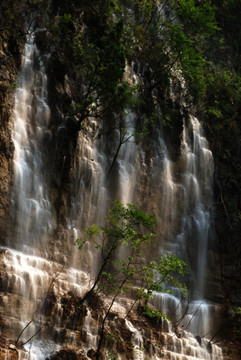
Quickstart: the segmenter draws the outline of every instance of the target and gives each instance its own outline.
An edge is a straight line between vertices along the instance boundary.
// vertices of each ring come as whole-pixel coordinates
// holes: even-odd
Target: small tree
[[[93,291],[99,291],[112,292],[113,285],[116,288],[120,281],[122,282],[124,275],[132,278],[137,275],[135,271],[143,258],[142,252],[145,247],[150,244],[155,235],[151,230],[156,226],[156,218],[151,214],[147,214],[143,211],[138,209],[135,205],[127,204],[127,208],[119,201],[114,201],[115,206],[109,210],[105,225],[101,226],[94,224],[87,228],[82,239],[77,239],[76,242],[80,250],[86,242],[91,241],[101,253],[102,260],[100,268],[96,276],[93,284],[89,291],[84,296],[83,301],[86,300]],[[123,260],[117,258],[117,254],[120,247],[125,247],[128,251],[127,259]]]
[[[76,242],[80,250],[86,242],[91,241],[101,253],[101,263],[92,285],[88,292],[83,296],[82,301],[87,300],[91,294],[95,293],[111,297],[105,312],[101,325],[100,338],[97,351],[97,359],[100,358],[100,352],[104,337],[105,324],[109,314],[116,300],[119,295],[129,293],[135,302],[140,301],[145,314],[149,316],[165,316],[160,312],[152,309],[148,306],[148,302],[154,291],[164,291],[163,283],[167,282],[181,289],[184,295],[186,292],[186,287],[177,278],[174,273],[182,275],[186,272],[186,264],[174,255],[170,255],[162,258],[156,261],[147,261],[144,252],[148,246],[155,237],[153,230],[156,225],[156,218],[151,214],[147,214],[134,205],[128,204],[125,206],[119,201],[115,201],[114,206],[110,209],[104,226],[92,225],[86,229],[82,239],[77,239]],[[119,249],[122,248],[124,256],[118,256]],[[138,287],[138,283],[142,285]]]
[[[162,317],[166,318],[162,313],[154,309],[154,310],[148,306],[148,302],[152,297],[154,292],[164,292],[172,294],[173,292],[171,288],[172,287],[179,289],[183,297],[187,297],[188,293],[186,285],[179,280],[179,275],[184,276],[187,272],[187,265],[184,261],[180,259],[175,255],[170,254],[165,257],[161,257],[161,258],[155,261],[149,261],[145,267],[144,265],[142,278],[143,282],[143,286],[138,289],[137,293],[141,299],[145,301],[142,307],[144,314],[150,317]]]

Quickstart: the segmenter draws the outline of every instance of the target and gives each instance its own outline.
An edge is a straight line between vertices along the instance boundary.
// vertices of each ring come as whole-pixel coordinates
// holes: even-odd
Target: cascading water
[[[191,117],[191,121],[193,132],[193,140],[191,144],[185,127],[183,134],[183,140],[181,145],[183,166],[184,170],[181,175],[182,183],[184,187],[183,214],[181,232],[177,239],[180,241],[181,237],[186,234],[189,238],[188,245],[192,248],[197,248],[196,256],[192,260],[193,262],[192,267],[195,271],[194,288],[199,298],[203,296],[206,271],[206,264],[208,241],[212,239],[212,224],[213,218],[212,209],[213,193],[212,195],[213,173],[213,163],[212,154],[209,149],[200,124],[196,118]]]
[[[49,292],[55,300],[54,317],[49,324],[51,330],[47,330],[41,341],[36,337],[31,343],[31,355],[33,359],[42,359],[60,348],[62,342],[73,348],[82,344],[86,356],[88,348],[96,348],[98,339],[95,323],[89,310],[82,317],[71,308],[67,315],[59,299],[65,297],[66,301],[71,302],[66,294],[70,291],[80,297],[90,285],[92,276],[98,266],[98,260],[95,255],[94,249],[86,247],[80,255],[74,246],[74,241],[85,227],[94,222],[101,223],[113,198],[117,197],[124,202],[133,202],[142,207],[147,208],[156,214],[160,221],[158,232],[160,243],[151,250],[155,253],[173,252],[189,261],[191,268],[193,299],[182,322],[183,328],[193,333],[183,330],[180,340],[172,330],[170,324],[166,324],[165,340],[162,352],[152,351],[152,358],[157,360],[162,358],[180,360],[203,359],[222,360],[222,353],[218,347],[212,346],[212,356],[207,349],[208,341],[199,339],[210,332],[210,313],[211,306],[203,301],[205,292],[206,256],[209,240],[212,236],[212,175],[213,169],[212,156],[198,120],[191,117],[191,130],[184,126],[178,170],[168,157],[168,149],[163,139],[161,129],[157,130],[155,149],[147,164],[146,155],[139,145],[135,145],[134,138],[122,146],[112,174],[108,173],[112,165],[105,139],[99,140],[94,138],[96,125],[95,120],[86,125],[85,131],[80,132],[75,157],[67,227],[49,254],[47,250],[51,231],[55,225],[55,216],[50,202],[46,155],[44,148],[44,137],[49,136],[48,125],[50,114],[46,101],[47,97],[47,81],[43,65],[36,69],[34,59],[38,57],[38,52],[34,43],[34,38],[30,36],[26,45],[15,97],[13,139],[15,147],[14,164],[13,219],[14,231],[10,231],[7,247],[3,248],[1,254],[6,267],[3,289],[6,293],[2,298],[3,305],[6,310],[4,331],[14,340],[23,328],[30,323],[20,340],[26,341],[44,325],[46,315],[40,315],[41,303],[52,300],[45,295]],[[172,295],[156,294],[153,303],[163,311],[176,313],[177,318],[182,317],[186,304],[182,307],[178,298]],[[142,332],[126,319],[126,326],[131,331],[136,360],[144,359],[142,348],[144,343]],[[133,134],[135,119],[134,113],[128,113],[125,124]],[[60,254],[64,242],[68,243],[68,254]],[[120,314],[125,313],[118,302],[116,307]],[[81,343],[81,336],[86,339],[85,344]],[[116,154],[111,150],[112,159]],[[192,335],[199,335],[198,340]],[[176,171],[179,175],[173,176]]]
[[[222,359],[222,350],[214,345],[210,354],[209,344],[207,340],[202,341],[203,346],[201,347],[197,340],[207,336],[211,337],[215,333],[216,329],[213,325],[211,313],[215,313],[215,306],[204,301],[204,291],[207,262],[207,252],[209,241],[211,241],[213,236],[212,229],[213,214],[212,213],[212,202],[213,196],[212,192],[213,164],[212,154],[208,147],[207,139],[205,139],[201,125],[196,118],[191,117],[190,121],[192,133],[190,135],[190,128],[184,125],[181,147],[180,163],[178,164],[180,183],[174,183],[172,174],[168,172],[167,183],[171,191],[170,202],[166,209],[175,209],[182,217],[177,233],[176,239],[167,235],[168,243],[163,247],[168,251],[173,252],[190,262],[193,293],[191,296],[192,301],[188,304],[182,304],[180,298],[167,294],[156,294],[153,303],[156,307],[160,309],[169,316],[176,314],[177,321],[182,324],[182,328],[189,331],[198,338],[192,338],[191,334],[187,336],[185,332],[184,339],[179,347],[175,345],[181,340],[175,340],[175,334],[171,339],[172,344],[170,347],[167,334],[166,340],[167,342],[165,354],[168,358],[182,359],[184,354],[193,358],[208,359]],[[172,220],[169,226],[174,226],[177,218],[177,212],[172,216]],[[169,165],[166,158],[164,161],[168,164],[167,169]],[[185,338],[190,336],[190,341]]]
[[[48,189],[46,185],[46,168],[44,170],[42,149],[44,136],[46,136],[48,124],[50,116],[50,112],[46,102],[47,96],[47,79],[40,65],[40,70],[34,70],[33,64],[38,55],[33,36],[29,36],[28,41],[25,46],[21,73],[18,79],[18,87],[15,94],[14,119],[13,130],[13,140],[15,149],[14,156],[14,168],[15,172],[14,183],[14,191],[12,203],[14,221],[17,228],[14,244],[26,251],[30,252],[34,251],[40,242],[43,246],[43,236],[47,239],[47,235],[53,224],[53,219],[51,205],[49,200]]]
[[[124,204],[128,203],[132,203],[134,199],[135,188],[136,184],[136,176],[138,173],[140,158],[138,162],[138,156],[141,152],[139,147],[136,145],[135,140],[134,131],[135,133],[135,113],[129,112],[126,116],[125,122],[126,134],[125,138],[124,138],[122,147],[121,147],[117,161],[118,173],[118,184],[119,198]]]
[[[53,210],[49,198],[49,189],[46,168],[44,162],[44,138],[49,136],[48,127],[50,116],[50,111],[46,102],[47,98],[47,78],[45,74],[43,64],[36,68],[35,62],[38,62],[38,52],[34,40],[34,35],[28,35],[22,59],[21,71],[17,80],[18,86],[15,93],[15,102],[13,116],[12,136],[15,148],[14,155],[14,177],[12,203],[12,212],[11,227],[6,245],[7,247],[2,249],[2,260],[6,267],[6,272],[2,287],[4,292],[11,294],[3,296],[3,302],[5,311],[3,316],[5,317],[3,334],[10,329],[10,338],[17,340],[18,336],[25,327],[21,340],[26,341],[42,326],[41,316],[36,315],[37,308],[41,306],[41,301],[51,281],[50,274],[54,274],[58,267],[55,263],[51,263],[46,260],[48,257],[47,248],[49,236],[54,224]]]
[[[201,338],[208,334],[210,339],[215,331],[212,327],[212,323],[210,313],[215,313],[215,306],[207,303],[203,300],[206,269],[206,261],[208,242],[212,237],[212,187],[213,165],[212,155],[209,149],[200,124],[196,118],[191,118],[191,128],[184,126],[179,163],[179,182],[174,181],[173,171],[174,165],[169,159],[166,146],[159,132],[156,154],[151,161],[152,166],[148,184],[146,188],[148,195],[156,189],[162,189],[153,206],[154,210],[159,216],[161,225],[160,232],[165,241],[160,244],[160,253],[173,252],[190,261],[193,286],[192,300],[190,304],[181,303],[180,298],[166,294],[156,294],[153,301],[154,305],[168,315],[176,313],[176,320],[182,324],[182,340],[180,340],[172,330],[171,325],[167,325],[167,331],[164,336],[166,344],[162,354],[165,358],[178,360],[187,359],[203,359],[222,360],[222,350],[213,344],[211,351],[209,341]],[[137,196],[136,201],[140,201],[140,190],[138,186],[145,171],[141,149],[133,142],[129,142],[127,146],[122,148],[116,165],[118,194],[122,201],[130,202]],[[144,340],[139,330],[127,321],[127,325],[133,334],[133,343],[136,348],[135,359],[142,359],[144,353],[139,350]],[[158,359],[163,357],[153,355],[153,359]],[[145,197],[142,191],[142,202],[145,202]],[[186,250],[189,246],[192,250],[191,254]],[[177,218],[181,216],[182,221],[178,222]],[[133,124],[134,123],[133,114],[131,114]],[[157,199],[163,200],[158,204]],[[160,180],[160,168],[162,171]],[[189,243],[193,240],[194,244]]]
[[[44,140],[51,136],[48,127],[50,116],[50,111],[46,102],[47,98],[47,79],[43,64],[37,65],[39,61],[39,54],[34,41],[34,35],[28,35],[22,59],[22,64],[18,80],[18,87],[15,93],[15,100],[12,132],[12,136],[15,148],[14,157],[14,178],[12,204],[12,212],[11,227],[5,247],[1,249],[1,258],[5,270],[1,285],[3,294],[2,299],[3,310],[1,313],[3,320],[2,334],[15,341],[19,340],[26,343],[31,337],[44,329],[45,318],[41,313],[46,301],[46,297],[53,291],[60,294],[69,290],[80,291],[80,283],[86,283],[86,274],[73,269],[69,271],[61,272],[63,265],[56,262],[62,260],[52,252],[50,238],[51,232],[55,225],[55,215],[50,201],[49,190],[48,168],[46,166],[46,156],[47,150],[44,149]],[[43,358],[58,348],[55,342],[51,341],[47,342],[30,342],[31,354],[38,359]],[[61,331],[57,322],[55,322],[57,333]]]

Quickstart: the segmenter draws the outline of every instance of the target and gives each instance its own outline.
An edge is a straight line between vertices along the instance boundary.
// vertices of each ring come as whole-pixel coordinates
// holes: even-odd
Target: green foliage
[[[136,0],[135,2],[136,8],[137,6],[138,15],[142,17],[145,22],[149,22],[152,18],[153,12],[155,11],[156,7],[156,2],[152,0]]]
[[[117,360],[118,358],[117,354],[115,354],[113,350],[108,348],[107,351],[107,360]]]
[[[125,207],[120,201],[114,201],[114,207],[110,209],[106,218],[106,225],[104,226],[92,225],[85,230],[85,234],[83,238],[76,241],[80,250],[85,242],[90,241],[95,244],[96,248],[100,248],[108,253],[103,258],[109,262],[114,260],[111,258],[117,250],[122,246],[127,246],[134,251],[136,255],[140,255],[142,250],[155,236],[153,232],[142,233],[140,226],[147,230],[150,230],[155,227],[156,221],[155,217],[151,214],[147,214],[143,211],[137,208],[135,205],[129,204]],[[119,262],[118,265],[120,265],[123,273],[127,272],[126,262],[123,263]],[[131,256],[128,260],[132,261]],[[102,275],[106,276],[106,272]],[[129,266],[127,271],[130,271]],[[110,241],[111,246],[108,245]]]
[[[150,317],[151,311],[147,305],[148,301],[153,296],[153,292],[162,292],[173,293],[172,287],[178,288],[180,290],[183,297],[187,297],[188,293],[187,290],[186,285],[179,280],[179,276],[184,276],[188,272],[186,263],[180,259],[175,255],[167,255],[166,257],[162,257],[156,261],[149,261],[143,269],[143,287],[139,288],[137,292],[140,299],[143,299],[145,304],[144,309],[143,307],[145,313],[149,312]]]
[[[190,97],[190,93],[195,100],[196,101],[204,96],[206,89],[206,80],[204,74],[205,60],[200,52],[196,49],[194,41],[190,38],[185,35],[182,25],[173,25],[171,28],[171,42],[173,47],[173,51],[178,54],[178,58],[181,66],[184,79],[188,86],[189,95]]]
[[[111,340],[115,340],[113,341],[119,342],[120,341],[119,337],[118,337],[113,333],[109,333],[106,337],[106,339],[110,341]]]
[[[216,17],[218,22],[218,26],[222,29],[222,34],[223,48],[224,52],[222,55],[223,60],[227,61],[227,59],[232,61],[234,68],[240,72],[240,65],[241,43],[241,37],[240,20],[241,4],[239,0],[231,0],[227,1],[223,0],[215,0],[214,2],[216,6]]]
[[[130,86],[123,78],[125,66],[125,48],[123,44],[123,39],[124,25],[122,17],[123,11],[119,1],[99,0],[95,4],[85,3],[74,8],[70,4],[65,6],[65,12],[52,16],[48,26],[47,38],[49,45],[55,44],[55,54],[58,60],[65,68],[67,65],[68,72],[72,72],[71,76],[75,78],[77,91],[73,97],[72,106],[69,110],[69,115],[77,115],[80,122],[90,116],[101,118],[107,114],[118,114],[130,106],[134,87]],[[85,88],[83,91],[83,84]]]
[[[161,312],[146,305],[142,305],[144,306],[141,306],[141,310],[144,315],[150,318],[159,318],[170,321],[170,319],[165,315]]]
[[[33,23],[33,19],[37,22],[39,17],[45,12],[49,2],[49,0],[37,0],[31,1],[21,0],[17,1],[13,0],[2,0],[0,4],[0,46],[3,40],[9,43],[11,49],[11,42],[13,42],[17,45],[18,41],[20,40],[24,41],[25,34],[30,31],[30,27]]]
[[[46,34],[51,50],[54,43],[54,56],[62,65],[61,69],[71,77],[75,79],[75,89],[68,107],[66,115],[77,117],[81,121],[91,116],[101,119],[100,127],[106,124],[113,129],[122,117],[127,109],[138,107],[145,118],[149,118],[155,111],[156,103],[163,114],[162,118],[166,125],[171,126],[173,121],[181,110],[182,104],[174,104],[169,93],[171,77],[175,77],[175,69],[181,69],[183,78],[182,85],[189,92],[186,101],[190,102],[198,102],[205,97],[207,86],[205,74],[207,64],[205,53],[209,39],[218,29],[215,18],[215,7],[208,1],[197,2],[193,0],[185,1],[181,0],[165,1],[162,5],[153,0],[135,0],[133,13],[127,12],[119,0],[96,0],[94,4],[86,2],[56,3],[52,8]],[[125,67],[127,62],[131,63],[133,60],[145,69],[144,78],[138,85],[132,85],[124,79]],[[136,141],[140,141],[151,133],[149,126],[145,126],[134,134]]]
[[[8,84],[8,88],[15,89],[19,87],[19,86],[18,82],[14,81],[15,82],[11,82]]]
[[[200,41],[206,41],[206,38],[213,35],[219,28],[217,25],[215,17],[215,8],[209,0],[198,2],[194,0],[174,0],[173,3],[176,10],[177,14],[180,18],[184,27],[184,31],[191,38]]]
[[[241,98],[241,78],[238,74],[227,69],[224,65],[213,67],[208,73],[208,89],[207,89],[205,102],[206,106],[206,118],[210,126],[215,133],[215,137],[220,140],[221,140],[224,135],[235,133],[239,127],[239,116],[241,108],[240,106]]]
[[[182,23],[172,24],[170,25],[171,37],[171,46],[176,54],[177,53],[183,74],[189,93],[192,97],[194,102],[198,102],[205,96],[207,84],[205,75],[206,63],[205,54],[206,50],[209,45],[210,39],[219,29],[215,19],[215,7],[211,5],[209,1],[203,1],[198,3],[193,0],[174,0],[173,3],[175,11]]]
[[[124,205],[119,201],[115,201],[114,206],[110,209],[106,218],[106,222],[104,226],[93,225],[87,228],[82,239],[77,239],[76,242],[81,250],[84,243],[88,241],[92,242],[96,248],[101,252],[102,258],[102,263],[93,285],[89,292],[85,295],[84,300],[94,291],[100,294],[108,295],[112,297],[112,303],[120,294],[127,293],[133,293],[133,288],[139,281],[143,285],[136,289],[135,300],[144,301],[144,311],[146,315],[152,317],[161,315],[157,310],[153,310],[148,307],[148,301],[152,296],[154,291],[159,292],[171,292],[170,285],[179,288],[183,296],[187,296],[187,290],[185,285],[179,280],[179,276],[184,276],[187,271],[187,265],[175,255],[168,255],[157,260],[148,261],[145,255],[145,251],[147,247],[156,236],[152,231],[156,224],[156,219],[152,214],[148,214],[131,204]],[[117,257],[120,247],[125,254],[124,258]]]
[[[233,307],[232,312],[233,323],[234,325],[233,329],[236,339],[240,341],[241,339],[241,307]]]

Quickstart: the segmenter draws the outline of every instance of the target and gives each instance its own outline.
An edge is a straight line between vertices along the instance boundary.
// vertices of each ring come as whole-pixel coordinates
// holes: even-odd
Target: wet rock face
[[[0,335],[0,360],[7,360],[5,359],[12,360],[18,360],[19,358],[19,352],[17,348],[14,344],[14,342],[2,336],[2,332]],[[2,320],[1,323],[2,325]]]
[[[52,177],[51,194],[51,201],[55,206],[58,224],[66,226],[66,210],[69,199],[68,195],[71,185],[71,174],[73,166],[73,160],[79,127],[76,121],[65,116],[66,110],[63,104],[67,107],[73,92],[73,81],[66,78],[62,85],[57,73],[55,79],[50,77],[50,84],[54,85],[50,94],[50,105],[53,113],[51,125],[52,135],[51,139],[46,138],[45,145],[45,151],[55,154],[50,157]],[[3,48],[0,55],[0,64],[2,68],[0,72],[0,101],[3,105],[1,111],[0,134],[1,138],[0,147],[0,241],[4,238],[8,224],[12,168],[12,157],[14,149],[11,141],[10,120],[10,115],[13,103],[12,96],[14,89],[14,81],[16,74],[16,60]],[[51,294],[43,300],[44,305],[40,312],[47,318],[48,325],[43,337],[48,338],[54,333],[54,339],[65,346],[72,335],[71,331],[75,331],[79,337],[74,345],[81,350],[81,346],[87,341],[87,331],[82,329],[86,314],[85,309],[79,303],[77,298],[69,293],[60,298],[61,309],[59,310],[55,294]],[[110,337],[107,345],[119,354],[123,354],[123,359],[132,359],[133,346],[131,342],[131,332],[117,315],[112,314],[112,318],[109,327],[111,334],[117,331],[117,336],[123,340],[116,343]],[[182,124],[180,120],[177,129],[170,134],[166,131],[169,138],[171,158],[177,160]],[[87,360],[86,356],[65,348],[49,358],[49,360]],[[137,324],[139,329],[144,329],[147,340],[145,344],[146,350],[151,356],[151,335],[143,324]],[[98,303],[95,309],[91,309],[92,318],[96,328],[98,328],[98,318],[102,308]],[[14,304],[19,302],[18,294],[13,294],[13,282],[8,287],[14,311],[19,308]],[[61,331],[56,330],[56,317],[58,312],[62,312],[59,324]],[[0,276],[0,290],[5,291],[5,278]],[[95,359],[95,353],[94,349],[88,349],[88,358]],[[58,235],[51,243],[51,250],[56,250]],[[219,272],[217,278],[209,285],[212,290],[214,285],[220,283]],[[156,329],[156,341],[161,341],[161,332]],[[148,180],[148,169],[142,179],[144,185]],[[61,254],[66,254],[66,250],[60,243],[59,248]],[[209,291],[218,295],[218,302],[220,298],[220,288],[215,291]],[[15,360],[15,351],[7,356]],[[12,325],[6,322],[5,328],[9,330]],[[12,51],[17,52],[13,42],[11,46]],[[91,176],[85,181],[91,183]],[[158,194],[160,184],[155,188]],[[79,324],[79,328],[74,327],[75,322]],[[58,103],[59,98],[63,98],[63,102]],[[213,249],[213,259],[217,255]],[[176,146],[172,147],[173,142]],[[152,188],[152,197],[154,192]]]
[[[87,360],[87,359],[84,355],[80,354],[75,354],[77,353],[70,349],[64,349],[62,350],[48,358],[45,360]]]
[[[10,193],[12,177],[12,160],[14,148],[11,138],[11,123],[10,125],[13,102],[13,94],[14,90],[17,85],[15,81],[17,73],[18,59],[13,57],[8,49],[7,44],[0,44],[0,140],[0,184],[1,182],[0,191],[0,240],[2,244],[6,236],[6,231],[8,223],[10,200]]]
[[[14,360],[18,360],[18,352],[15,350],[8,347],[4,347],[0,346],[0,360],[6,360],[4,359]]]
[[[10,19],[7,27],[6,23],[8,20],[6,17],[6,11],[12,12],[10,9],[11,5],[9,1],[3,0],[0,7],[0,25],[1,29],[0,50],[0,185],[0,242],[3,243],[6,237],[6,231],[8,224],[10,201],[10,196],[12,176],[12,160],[14,148],[11,138],[11,117],[13,105],[13,94],[17,85],[16,81],[17,71],[20,66],[21,60],[21,51],[23,44],[23,37],[18,34],[18,36],[10,30],[11,35],[8,34],[8,31],[4,32],[5,28],[11,28],[11,23]],[[17,21],[19,27],[21,23],[21,17],[18,12]],[[16,12],[21,11],[16,9]]]

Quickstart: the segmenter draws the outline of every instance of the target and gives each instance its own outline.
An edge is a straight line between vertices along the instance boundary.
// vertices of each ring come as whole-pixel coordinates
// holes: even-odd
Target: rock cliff
[[[98,217],[98,201],[104,204],[103,198],[95,200],[91,186],[96,180],[94,173],[101,170],[108,173],[106,208],[111,199],[119,196],[118,183],[120,175],[115,156],[125,156],[117,151],[122,132],[127,130],[123,122],[123,108],[128,106],[135,115],[131,120],[140,138],[135,165],[138,169],[140,178],[139,187],[133,194],[136,203],[144,206],[146,210],[157,212],[160,189],[160,183],[168,205],[170,193],[161,181],[156,180],[154,172],[163,165],[164,152],[168,152],[173,165],[172,186],[181,182],[183,163],[181,152],[183,141],[183,119],[188,124],[188,117],[195,115],[202,119],[214,157],[215,170],[214,177],[215,227],[216,235],[215,240],[209,247],[207,280],[205,292],[205,299],[220,305],[220,324],[210,342],[219,341],[222,345],[224,360],[239,359],[240,335],[239,309],[241,301],[240,292],[240,180],[240,128],[235,119],[231,119],[229,132],[217,127],[217,119],[213,120],[213,108],[207,113],[195,103],[195,90],[192,83],[186,88],[180,75],[178,66],[183,65],[183,75],[187,69],[181,60],[177,67],[169,68],[175,60],[175,54],[170,55],[167,51],[157,52],[168,44],[157,45],[158,34],[152,38],[148,30],[151,19],[155,24],[156,14],[146,22],[146,34],[138,27],[133,35],[138,41],[123,58],[125,35],[121,21],[112,24],[109,15],[105,2],[100,2],[94,7],[74,1],[68,4],[55,1],[23,1],[24,9],[31,5],[36,14],[36,27],[41,21],[41,16],[46,19],[47,29],[36,33],[36,39],[48,76],[48,102],[51,112],[51,118],[43,140],[43,148],[49,173],[50,201],[54,209],[55,224],[45,249],[40,249],[41,254],[48,251],[47,259],[53,264],[45,281],[49,282],[57,261],[65,265],[73,261],[70,244],[76,239],[75,226],[69,220],[75,212],[84,211],[84,217],[76,225],[82,227]],[[24,18],[14,24],[12,16],[21,14],[11,1],[4,1],[0,6],[6,16],[8,9],[12,11],[9,21],[1,18],[3,33],[0,43],[0,138],[0,241],[2,246],[6,246],[10,230],[14,148],[12,138],[13,97],[24,44]],[[59,351],[48,358],[54,360],[95,358],[94,349],[89,349],[86,355],[82,348],[87,343],[95,344],[100,320],[104,318],[102,300],[97,297],[88,303],[87,308],[68,286],[69,278],[61,272],[60,283],[65,284],[58,297],[51,287],[44,298],[44,304],[40,303],[39,327],[45,338],[52,337],[59,346]],[[174,326],[171,331],[164,320],[150,319],[136,310],[133,314],[129,326],[115,310],[110,313],[105,344],[110,359],[117,353],[123,359],[141,358],[141,347],[150,358],[168,358],[179,340],[179,348],[185,345],[185,333]],[[4,310],[6,293],[10,298],[7,315],[1,310],[0,326],[3,334],[13,334],[10,320],[14,312],[19,312],[22,295],[14,293],[14,281],[7,285],[12,269],[6,274],[5,258],[12,257],[3,249],[1,253],[3,260],[0,274],[0,307]],[[4,339],[0,333],[1,359],[13,359],[17,358],[17,351],[12,344],[17,339]],[[136,20],[144,23],[149,15],[131,2],[123,2],[125,17],[135,11]],[[181,222],[180,209],[177,209],[177,224],[171,223],[171,210],[165,219],[166,223],[158,230],[160,238],[166,233],[166,227],[171,224],[170,232],[174,234]],[[97,147],[100,155],[98,161],[88,147],[98,134],[100,140]],[[158,137],[162,127],[166,144],[165,151],[160,154]],[[31,266],[44,272],[48,265],[31,258]],[[190,258],[196,243],[189,239],[186,257]],[[73,206],[73,197],[81,192],[81,185],[84,193],[79,199],[77,210]],[[195,338],[190,351],[197,352],[199,342],[205,341]],[[217,100],[212,99],[211,89],[204,102],[208,106]],[[137,101],[131,93],[136,85],[141,98]],[[88,213],[83,203],[93,201],[93,209]],[[86,259],[80,259],[86,268],[91,257],[87,251]],[[35,310],[33,295],[26,306]],[[182,206],[181,195],[174,209]],[[9,26],[13,29],[11,37],[5,29]],[[128,80],[120,85],[123,73]],[[148,55],[153,41],[153,56]],[[133,89],[125,89],[129,81]],[[194,287],[194,275],[189,286]],[[88,141],[86,149],[80,146]],[[109,48],[109,43],[113,45],[114,52]],[[163,347],[169,340],[171,346]],[[91,127],[85,119],[91,119]],[[171,333],[176,342],[169,339]],[[42,323],[41,316],[45,318],[46,323]],[[134,106],[128,103],[131,97]],[[155,51],[159,54],[159,58],[155,58]],[[37,276],[33,281],[40,281]],[[114,67],[115,59],[118,67]],[[118,14],[116,7],[114,13]]]

